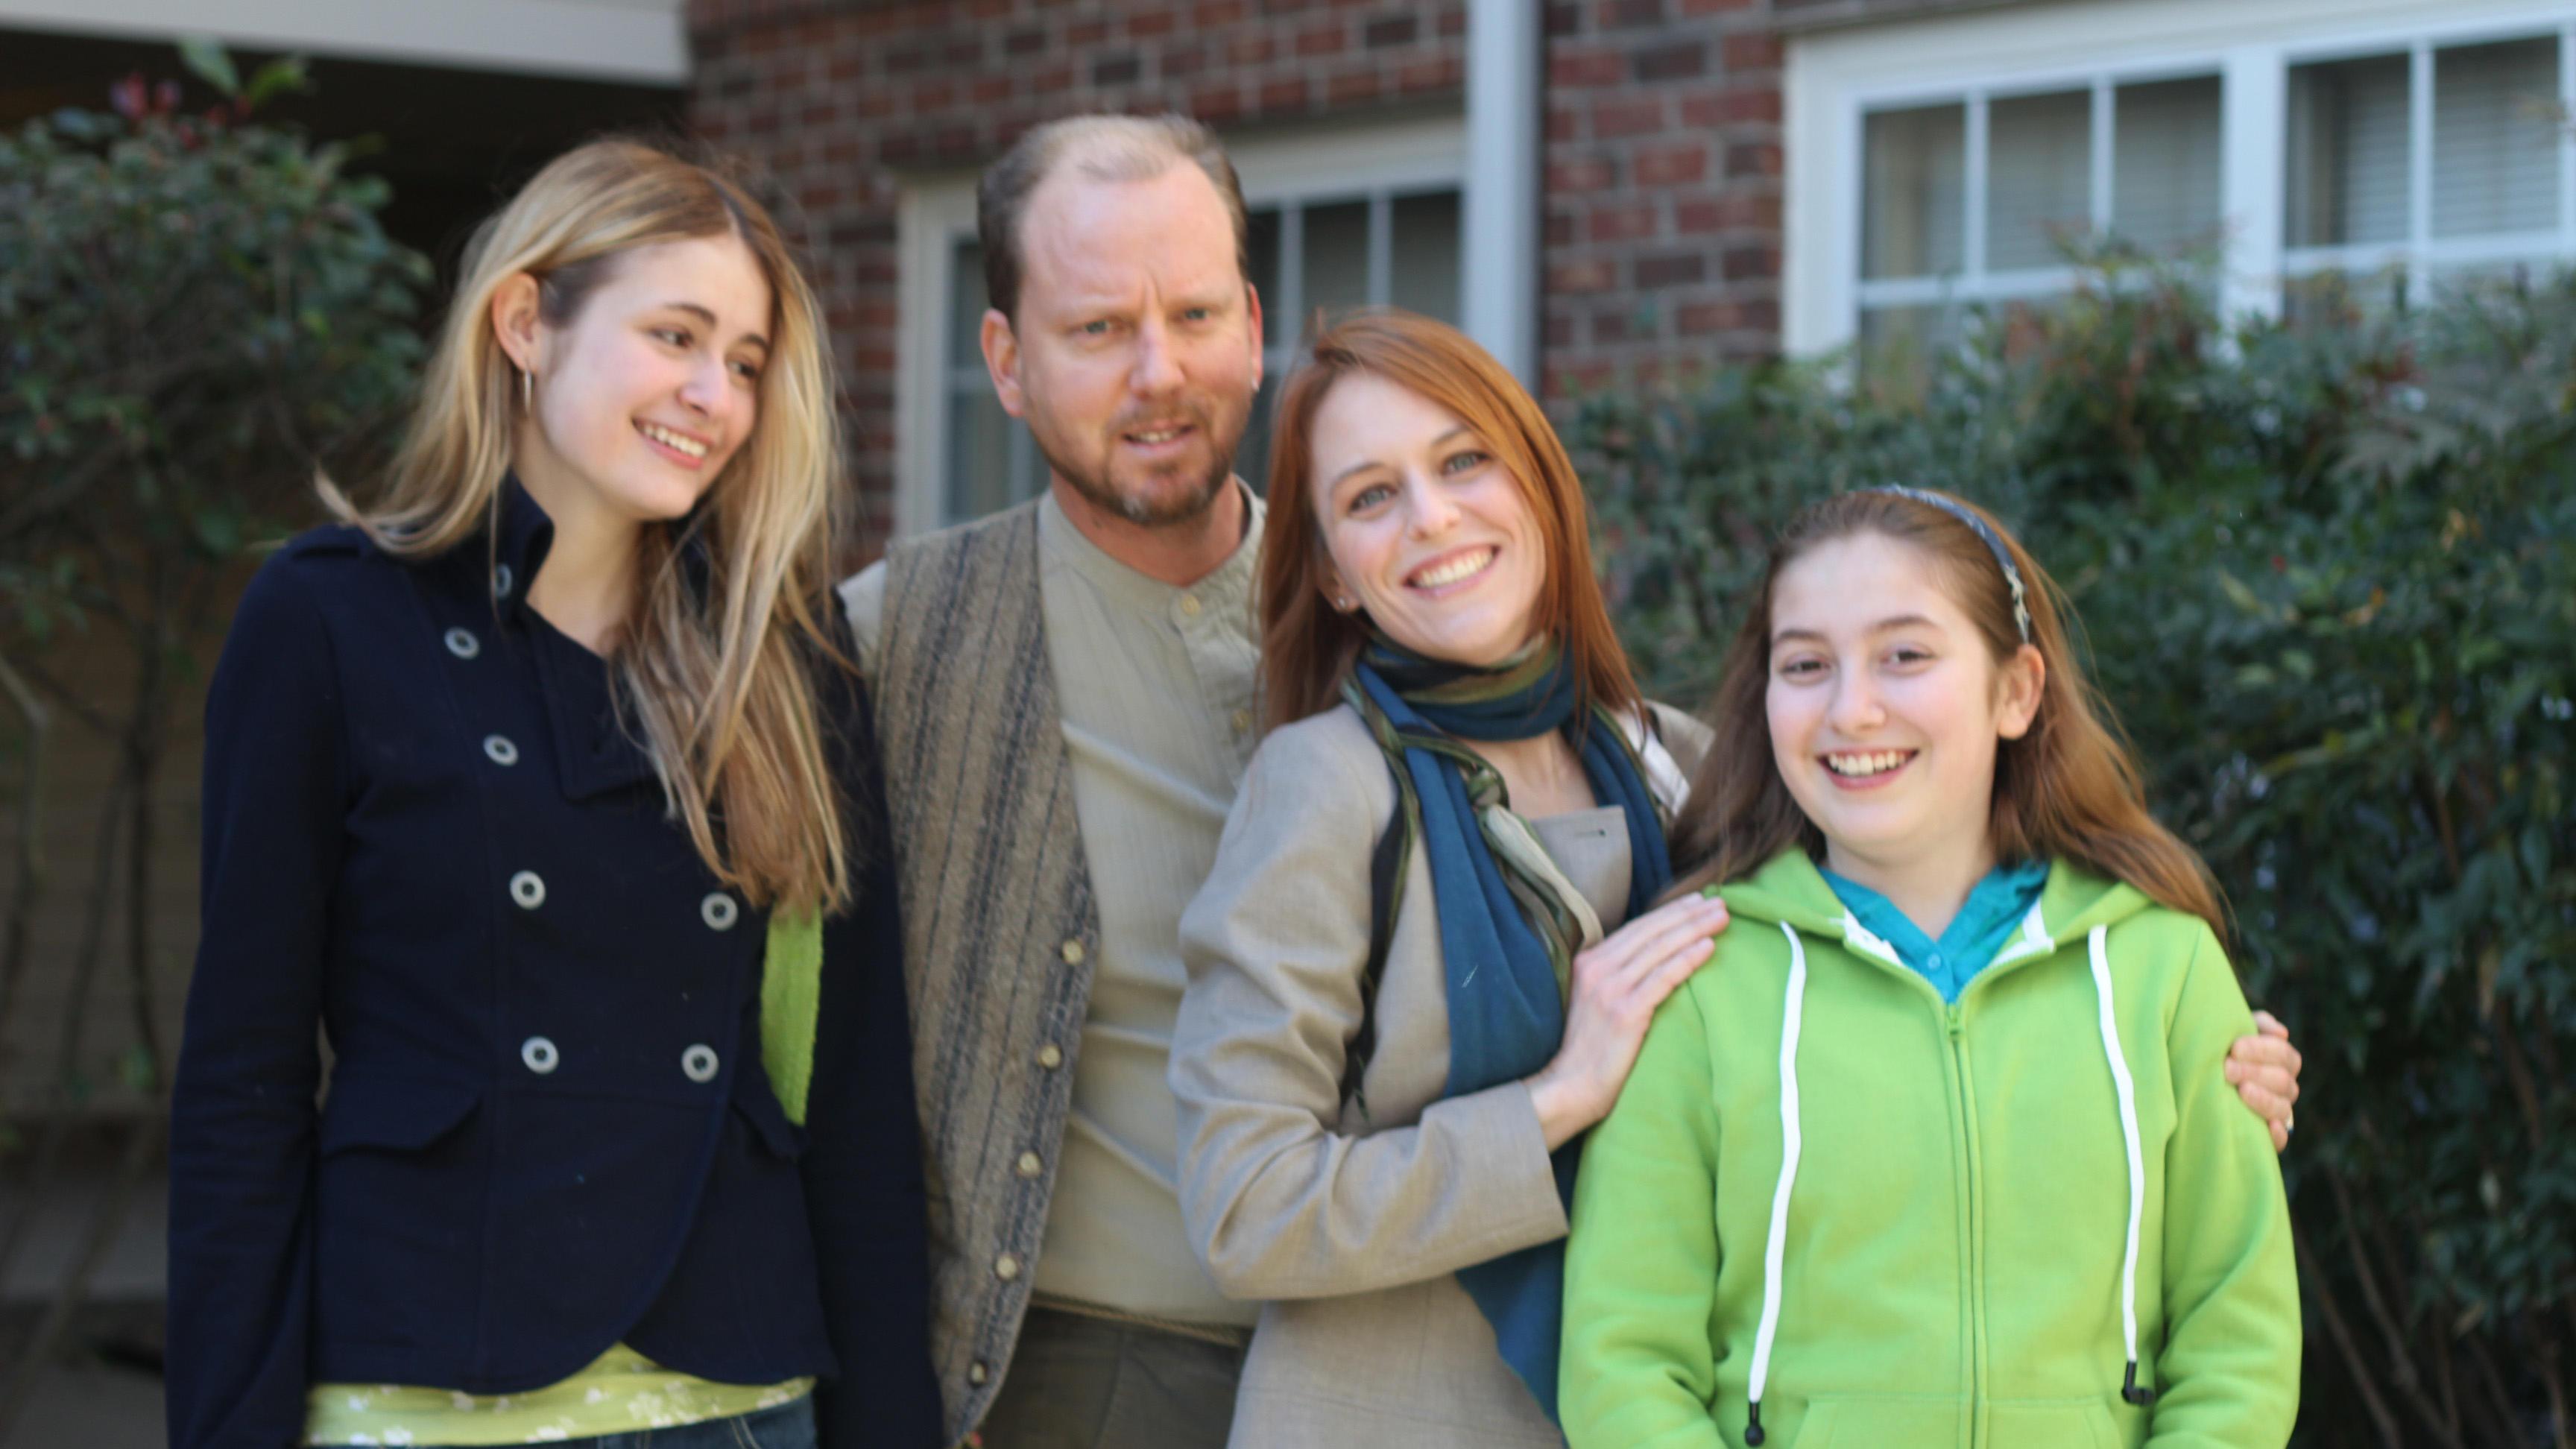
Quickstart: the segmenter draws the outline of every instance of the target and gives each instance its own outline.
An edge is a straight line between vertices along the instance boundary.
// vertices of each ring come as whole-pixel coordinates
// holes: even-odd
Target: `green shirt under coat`
[[[1773,1203],[1785,1150],[1781,1049],[1794,930],[1808,970],[1796,1064],[1801,1152],[1789,1199],[1776,1334],[1761,1414],[1768,1449],[1960,1446],[2009,1449],[2284,1445],[2296,1415],[2302,1332],[2285,1198],[2269,1134],[2234,1098],[2221,1062],[2251,1013],[2209,926],[2060,862],[2029,919],[1952,1006],[1852,917],[1804,854],[1792,849],[1724,892],[1734,917],[1715,958],[1663,1006],[1613,1114],[1590,1135],[1572,1217],[1561,1394],[1573,1449],[1742,1445]],[[2129,1213],[2128,1161],[2087,938],[2103,925],[2117,1031],[2133,1081],[2146,1181],[2135,1290],[2142,1380],[2159,1390],[2151,1407],[2123,1402],[2122,1266]]]

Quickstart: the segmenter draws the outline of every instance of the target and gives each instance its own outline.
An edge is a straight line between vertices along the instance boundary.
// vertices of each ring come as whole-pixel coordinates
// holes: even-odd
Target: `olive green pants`
[[[1002,1388],[977,1435],[984,1449],[1224,1449],[1244,1359],[1243,1350],[1155,1329],[1034,1306],[1028,1312]]]

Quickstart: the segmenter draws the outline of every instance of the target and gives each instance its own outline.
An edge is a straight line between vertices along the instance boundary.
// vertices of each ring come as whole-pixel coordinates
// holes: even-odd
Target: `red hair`
[[[1365,374],[1396,384],[1452,413],[1471,430],[1522,491],[1544,550],[1544,577],[1536,611],[1539,630],[1561,642],[1573,666],[1581,698],[1624,716],[1640,708],[1640,698],[1592,567],[1587,510],[1572,462],[1536,402],[1512,375],[1471,339],[1443,323],[1401,310],[1379,309],[1355,314],[1322,331],[1285,385],[1275,417],[1267,487],[1268,511],[1258,564],[1263,712],[1268,729],[1331,709],[1368,635],[1364,618],[1335,611],[1327,602],[1327,556],[1315,501],[1311,438],[1316,416],[1331,387],[1348,375]]]
[[[1672,831],[1678,893],[1748,875],[1793,843],[1820,854],[1824,838],[1793,799],[1774,759],[1767,714],[1774,587],[1784,568],[1822,544],[1870,533],[1922,550],[1934,560],[1945,591],[1972,621],[1998,665],[2013,658],[2023,643],[2003,569],[1974,527],[1939,506],[1892,492],[1863,490],[1826,499],[1798,513],[1774,544],[1762,582],[1729,651],[1708,719],[1716,734]],[[2042,695],[2029,730],[2019,739],[1999,740],[1988,836],[1998,860],[2066,860],[2137,888],[2163,905],[2198,916],[2226,937],[2225,904],[2203,860],[2148,813],[2141,769],[2069,645],[2062,592],[2003,525],[1974,504],[1950,500],[1988,525],[2024,580],[2031,641],[2046,667]]]

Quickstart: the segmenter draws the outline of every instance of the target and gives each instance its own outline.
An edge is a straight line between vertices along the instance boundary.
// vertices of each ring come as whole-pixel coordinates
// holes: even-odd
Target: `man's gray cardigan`
[[[896,860],[917,1087],[925,1147],[932,1280],[930,1342],[952,1442],[963,1438],[991,1407],[1027,1307],[1067,1114],[1099,933],[1043,624],[1035,505],[892,547],[889,554],[873,694]],[[1033,1177],[1019,1171],[1024,1152],[1043,1166]]]

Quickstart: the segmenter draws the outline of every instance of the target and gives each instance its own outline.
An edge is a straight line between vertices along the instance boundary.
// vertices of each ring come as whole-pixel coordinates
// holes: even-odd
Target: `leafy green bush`
[[[421,355],[414,319],[430,268],[380,229],[384,184],[347,173],[348,152],[251,119],[264,98],[303,83],[295,62],[274,63],[243,83],[219,49],[186,46],[188,64],[224,98],[208,111],[181,113],[179,84],[128,79],[113,89],[114,115],[65,111],[0,136],[0,760],[7,760],[13,874],[0,902],[0,1041],[6,1041],[20,982],[39,968],[70,979],[53,1076],[58,1106],[85,1103],[103,1080],[146,1096],[164,1077],[152,982],[156,833],[166,812],[154,784],[181,721],[198,712],[198,663],[220,636],[247,546],[312,516],[309,483],[319,463],[354,473],[385,440]],[[36,922],[49,879],[65,867],[43,817],[47,734],[62,720],[111,742],[116,771],[99,797],[76,802],[98,819],[78,942],[65,962],[35,960]],[[111,908],[120,915],[130,1042],[110,1066],[82,1058],[82,1023],[109,955]]]
[[[1679,701],[1703,698],[1771,532],[1802,503],[1841,489],[1895,481],[1948,489],[1995,507],[2069,590],[2087,630],[2097,676],[2150,764],[2156,808],[2205,854],[2233,900],[2248,994],[2291,1021],[2308,1061],[2299,1130],[2286,1159],[2308,1306],[2307,1445],[2567,1445],[2576,1306],[2576,705],[2576,283],[2457,296],[2412,317],[2320,327],[2222,326],[2184,278],[2107,277],[2050,311],[1972,316],[1965,342],[1923,357],[1901,385],[1841,383],[1833,367],[1784,363],[1720,375],[1686,397],[1602,397],[1583,404],[1568,434],[1591,479],[1623,627],[1650,687]]]

